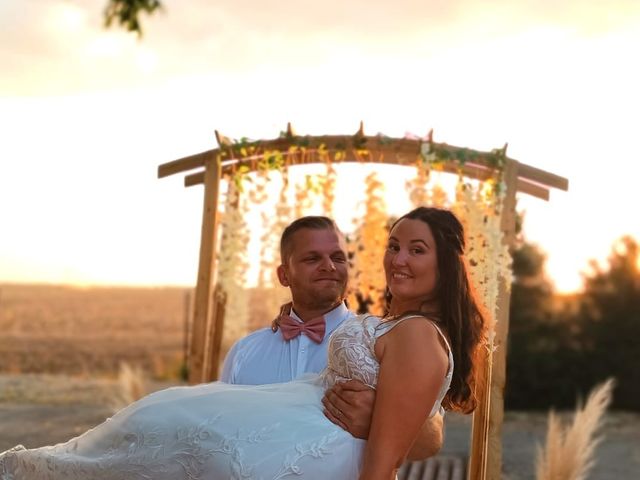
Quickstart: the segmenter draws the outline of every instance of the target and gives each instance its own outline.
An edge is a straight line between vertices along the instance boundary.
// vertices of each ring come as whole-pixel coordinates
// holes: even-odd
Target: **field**
[[[117,373],[121,362],[141,366],[150,377],[157,379],[177,378],[184,362],[185,340],[185,323],[193,296],[190,288],[130,288],[104,287],[82,288],[66,286],[0,284],[0,373],[42,373],[114,377]],[[273,315],[259,308],[267,303],[263,301],[264,293],[256,289],[249,291],[249,303],[258,307],[249,310],[248,328],[254,329],[268,324]],[[230,346],[228,341],[223,347],[223,355]]]
[[[93,376],[114,376],[123,361],[143,367],[151,376],[158,378],[171,378],[178,374],[183,358],[185,297],[187,290],[178,288],[79,288],[63,286],[33,285],[1,285],[0,293],[0,373],[48,373]]]

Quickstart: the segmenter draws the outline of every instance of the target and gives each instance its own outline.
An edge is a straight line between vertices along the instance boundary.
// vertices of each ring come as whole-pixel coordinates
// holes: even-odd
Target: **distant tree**
[[[612,376],[616,378],[617,384],[614,401],[614,407],[626,409],[640,410],[640,348],[638,344],[640,340],[640,247],[637,241],[627,235],[615,242],[605,267],[598,265],[595,261],[591,261],[591,272],[585,275],[584,284],[584,293],[581,300],[580,319],[582,326],[582,341],[593,377],[593,382]]]
[[[506,407],[512,409],[547,408],[551,405],[559,406],[572,405],[575,401],[575,387],[571,384],[563,381],[563,369],[576,362],[575,354],[570,347],[570,333],[566,322],[562,321],[554,306],[554,294],[552,285],[545,274],[544,265],[546,258],[540,248],[521,239],[516,249],[512,252],[514,280],[512,284],[510,307],[510,319],[507,366],[507,382],[505,395]]]
[[[583,368],[584,361],[580,341],[579,331],[576,327],[575,315],[577,309],[575,297],[567,298],[557,295],[545,271],[546,255],[538,246],[527,241],[522,234],[523,216],[516,216],[516,242],[512,252],[513,283],[511,288],[507,361],[507,381],[505,393],[505,406],[510,409],[547,409],[551,406],[574,408],[577,391],[582,391],[585,384],[589,390],[593,385],[584,379]]]
[[[163,7],[161,0],[108,0],[107,6],[105,7],[104,16],[105,25],[108,29],[115,21],[121,27],[125,28],[128,31],[137,33],[140,38],[143,34],[140,19],[140,15],[143,13],[150,15],[157,11],[161,10]]]

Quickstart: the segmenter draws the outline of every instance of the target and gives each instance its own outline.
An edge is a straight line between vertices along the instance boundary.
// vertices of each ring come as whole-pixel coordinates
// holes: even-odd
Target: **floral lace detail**
[[[347,320],[332,334],[328,348],[328,367],[321,373],[325,386],[330,387],[337,381],[356,379],[371,387],[376,388],[379,369],[379,365],[374,349],[376,340],[401,322],[412,317],[405,317],[397,321],[383,321],[378,317],[370,315],[361,315]],[[430,417],[438,412],[443,413],[441,402],[448,390],[452,379],[453,371],[453,357],[448,342],[438,327],[435,328],[447,344],[449,363],[448,370],[436,402],[430,412]]]
[[[336,432],[334,432],[317,441],[304,445],[299,444],[295,445],[296,455],[288,455],[285,459],[283,467],[272,480],[277,480],[289,475],[304,475],[304,472],[298,463],[300,459],[306,456],[310,456],[317,459],[331,453],[328,447],[331,442],[335,440],[337,436]]]
[[[223,451],[232,456],[239,448],[237,444],[241,439],[230,442],[222,438],[214,448],[205,448],[204,444],[213,437],[210,428],[218,419],[220,415],[189,428],[178,427],[174,435],[169,435],[160,428],[130,431],[114,437],[110,449],[90,463],[77,461],[79,445],[84,437],[78,437],[64,444],[38,449],[39,455],[30,454],[32,451],[17,447],[5,452],[0,460],[1,480],[12,480],[20,478],[43,480],[66,478],[66,479],[127,480],[132,479],[149,480],[178,467],[184,474],[183,478],[194,480],[202,478],[205,461],[216,451]],[[21,473],[22,477],[17,477],[15,473]]]
[[[376,328],[380,322],[380,318],[369,315],[360,315],[346,320],[335,330],[330,339],[328,347],[328,366],[322,373],[326,385],[331,386],[337,381],[355,379],[373,388],[376,388],[379,365],[375,355],[374,348],[376,336]]]
[[[18,445],[3,453],[0,459],[0,480],[16,480],[16,477],[9,471],[8,460],[12,458],[16,452],[27,450],[24,446]]]
[[[63,450],[59,446],[47,447],[37,456],[31,455],[27,458],[21,458],[20,452],[30,452],[20,445],[5,452],[0,460],[0,480],[15,480],[19,478],[48,479],[70,479],[121,480],[138,479],[151,480],[162,474],[166,474],[178,466],[184,475],[178,478],[193,480],[204,478],[207,460],[216,452],[230,457],[232,480],[254,479],[254,468],[243,463],[243,444],[254,444],[267,441],[272,431],[281,425],[276,424],[246,433],[239,431],[234,436],[222,438],[212,442],[214,435],[210,427],[219,419],[219,415],[193,427],[177,428],[175,435],[169,436],[160,429],[128,432],[118,437],[102,458],[88,466],[73,460],[79,439],[75,439],[63,445]],[[301,444],[295,445],[295,453],[287,456],[280,471],[273,479],[279,479],[290,474],[300,475],[302,471],[297,463],[304,455],[319,458],[330,452],[328,446],[336,436],[335,432],[307,445]],[[51,461],[55,456],[55,466]]]
[[[277,423],[255,430],[245,431],[239,430],[233,435],[221,437],[215,433],[215,424],[222,415],[218,415],[195,426],[176,428],[173,435],[168,434],[160,428],[130,431],[119,435],[113,439],[111,447],[102,455],[89,462],[78,461],[77,451],[82,437],[75,438],[64,444],[30,451],[19,445],[0,455],[0,480],[17,480],[21,479],[38,480],[153,480],[157,478],[164,478],[196,480],[209,478],[210,474],[207,470],[207,462],[215,453],[229,457],[231,480],[243,480],[260,478],[258,469],[246,462],[244,446],[268,441],[281,424]],[[338,436],[334,431],[319,439],[296,444],[290,453],[285,456],[282,466],[272,480],[276,480],[291,475],[304,475],[299,461],[304,457],[320,458],[331,453],[330,445]]]

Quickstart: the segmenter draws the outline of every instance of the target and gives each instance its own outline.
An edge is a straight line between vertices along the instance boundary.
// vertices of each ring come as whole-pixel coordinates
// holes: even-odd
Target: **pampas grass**
[[[127,362],[121,362],[118,378],[118,387],[112,398],[111,406],[114,410],[118,410],[145,396],[147,392],[146,381],[144,372],[140,366],[131,367]]]
[[[594,463],[594,451],[602,438],[593,436],[602,423],[604,413],[611,400],[614,381],[610,379],[592,390],[584,408],[578,407],[572,424],[565,429],[553,411],[549,415],[549,420],[545,450],[538,446],[538,455],[536,467],[536,480],[585,480]]]

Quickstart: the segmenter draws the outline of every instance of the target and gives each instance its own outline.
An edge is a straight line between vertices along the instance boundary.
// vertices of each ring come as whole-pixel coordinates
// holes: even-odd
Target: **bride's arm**
[[[360,480],[389,480],[394,478],[395,472],[403,462],[435,402],[447,371],[448,357],[434,326],[423,318],[414,318],[406,320],[378,339],[375,348],[380,364],[376,398],[370,432],[365,452],[363,469],[360,475]]]

